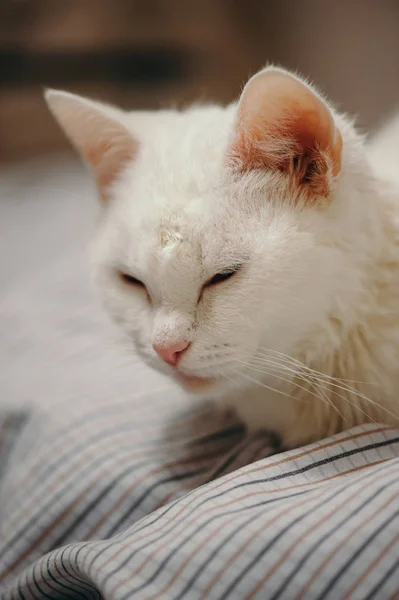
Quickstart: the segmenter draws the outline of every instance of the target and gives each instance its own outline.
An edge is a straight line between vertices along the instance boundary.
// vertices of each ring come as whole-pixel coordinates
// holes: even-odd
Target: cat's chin
[[[219,386],[217,385],[220,384],[220,379],[210,378],[202,378],[194,376],[187,375],[181,372],[177,372],[173,374],[173,378],[187,391],[193,393],[200,394],[208,391]]]
[[[203,394],[209,392],[207,391],[217,392],[226,387],[226,380],[220,377],[201,377],[189,374],[179,370],[174,369],[162,362],[152,358],[148,358],[146,355],[142,354],[141,355],[147,365],[178,383],[184,390],[196,394]]]

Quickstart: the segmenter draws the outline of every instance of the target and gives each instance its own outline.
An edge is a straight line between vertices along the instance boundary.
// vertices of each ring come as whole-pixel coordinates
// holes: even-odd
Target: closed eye
[[[119,276],[122,281],[126,284],[130,286],[145,288],[145,284],[140,280],[129,274],[124,272],[119,272]]]
[[[218,284],[225,281],[230,278],[237,273],[237,272],[241,267],[241,265],[238,265],[232,268],[228,269],[227,269],[214,275],[205,285],[204,287],[207,287]]]

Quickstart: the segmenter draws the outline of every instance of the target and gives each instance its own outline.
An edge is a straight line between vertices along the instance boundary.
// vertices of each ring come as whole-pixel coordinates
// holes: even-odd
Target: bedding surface
[[[85,250],[93,215],[92,191],[82,171],[73,162],[29,165],[0,175],[1,294],[0,307],[0,589],[3,600],[44,598],[165,599],[374,599],[393,600],[399,597],[399,431],[377,423],[360,427],[298,450],[283,453],[272,431],[249,436],[233,416],[215,412],[211,404],[193,402],[168,381],[135,360],[108,326],[90,291],[86,269]]]

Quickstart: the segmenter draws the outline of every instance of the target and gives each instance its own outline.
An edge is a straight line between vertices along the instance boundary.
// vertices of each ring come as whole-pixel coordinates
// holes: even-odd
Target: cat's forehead
[[[223,108],[217,107],[192,108],[188,111],[155,116],[151,128],[145,131],[146,126],[141,126],[142,131],[139,140],[139,150],[136,162],[137,170],[149,180],[152,186],[160,185],[164,188],[175,188],[177,192],[187,187],[206,185],[207,179],[215,174],[223,162],[231,134],[235,111],[234,107]]]
[[[190,231],[190,226],[184,219],[181,210],[162,216],[156,226],[156,235],[160,248],[168,248],[180,243],[187,238],[193,238],[193,231]]]
[[[194,257],[200,258],[202,254],[202,243],[204,240],[206,232],[206,225],[211,220],[209,215],[205,216],[201,211],[190,210],[181,206],[177,206],[174,208],[169,207],[166,211],[161,211],[154,221],[153,236],[153,246],[164,254],[176,253],[177,248],[182,247]]]
[[[232,114],[232,110],[215,107],[214,110],[197,109],[160,118],[158,123],[152,123],[151,136],[143,138],[139,153],[131,167],[126,171],[115,189],[115,197],[129,216],[129,221],[156,233],[160,244],[166,246],[179,240],[192,238],[192,234],[202,225],[214,221],[223,209],[225,202],[222,182],[224,170],[226,148],[230,137]]]
[[[179,140],[179,145],[184,144],[192,139],[200,144],[213,137],[217,137],[226,130],[230,130],[235,120],[237,111],[237,105],[233,103],[226,107],[215,105],[195,105],[181,111],[173,110],[165,110],[148,113],[132,113],[129,119],[129,125],[139,141],[147,141],[154,140],[156,147],[162,142],[166,144],[174,144]]]
[[[215,271],[240,263],[249,255],[252,238],[249,234],[249,228],[241,221],[240,225],[222,216],[223,210],[212,207],[212,201],[206,198],[196,198],[191,202],[187,199],[186,205],[179,203],[160,206],[156,209],[148,204],[147,210],[136,213],[132,212],[127,219],[122,216],[124,234],[121,238],[121,252],[134,265],[140,265],[158,281],[168,282],[173,287],[182,276],[187,285],[192,281],[196,282],[211,275]]]
[[[160,120],[159,127],[153,126],[151,138],[144,141],[142,151],[135,162],[120,181],[115,193],[121,225],[130,248],[129,254],[152,264],[164,259],[171,268],[178,267],[181,262],[196,267],[227,267],[228,263],[241,262],[241,258],[247,254],[253,232],[253,217],[247,203],[239,199],[240,195],[225,178],[225,152],[230,138],[233,110],[215,107],[215,111],[193,110],[189,113],[174,117],[169,115],[167,121]]]
[[[156,222],[149,251],[162,263],[168,264],[173,268],[186,269],[190,272],[197,271],[194,275],[225,268],[232,264],[243,262],[251,252],[251,243],[253,239],[250,233],[251,227],[239,219],[239,215],[230,215],[230,219],[222,217],[228,213],[220,208],[211,207],[204,198],[204,206],[200,207],[200,201],[185,210],[181,208],[167,211]]]

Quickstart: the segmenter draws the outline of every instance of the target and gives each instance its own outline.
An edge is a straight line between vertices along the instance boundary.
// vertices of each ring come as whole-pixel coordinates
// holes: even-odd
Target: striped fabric
[[[104,330],[104,322],[86,286],[87,276],[82,259],[87,235],[81,196],[87,194],[86,182],[73,164],[56,166],[11,173],[0,179],[0,223],[8,223],[1,237],[8,251],[0,253],[0,274],[3,285],[0,306],[0,592],[1,600],[58,599],[215,599],[390,600],[399,599],[399,431],[375,424],[358,428],[304,448],[284,453],[273,434],[248,435],[232,416],[215,413],[210,404],[195,404],[163,378],[137,363]]]
[[[160,390],[129,401],[82,411],[79,418],[66,407],[57,427],[52,426],[37,439],[34,417],[20,430],[20,441],[10,450],[2,498],[2,542],[0,550],[0,576],[4,586],[4,600],[43,598],[170,599],[274,598],[389,599],[399,598],[399,431],[380,426],[360,427],[308,447],[263,458],[276,449],[270,435],[245,436],[243,429],[231,419],[216,418],[209,406],[171,416],[172,408],[159,405]],[[24,461],[20,445],[25,445]]]

